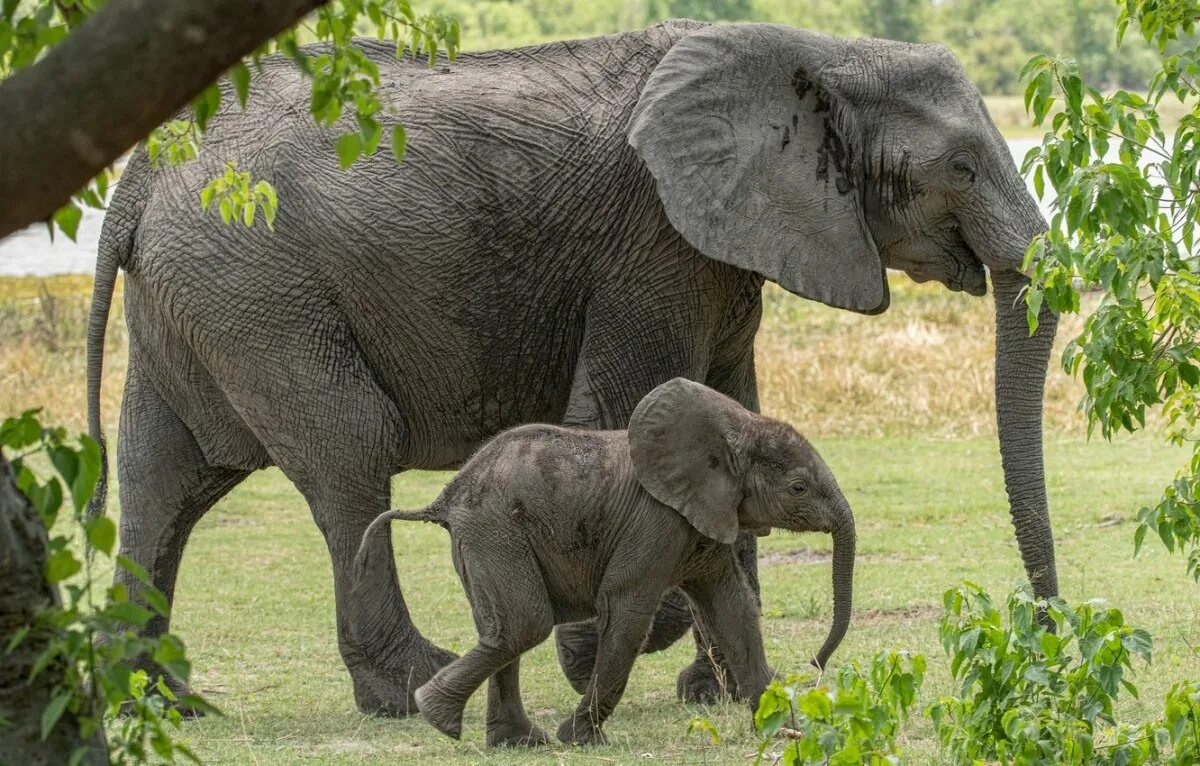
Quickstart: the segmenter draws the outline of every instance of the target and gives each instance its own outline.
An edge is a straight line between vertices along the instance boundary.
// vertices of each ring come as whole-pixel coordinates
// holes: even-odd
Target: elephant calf
[[[549,739],[526,715],[519,692],[519,656],[548,637],[555,625],[596,618],[600,642],[591,680],[575,713],[559,726],[558,738],[568,744],[602,743],[601,727],[623,693],[630,671],[664,592],[681,587],[748,698],[755,701],[772,676],[765,658],[755,599],[736,564],[732,545],[739,530],[764,533],[771,528],[831,532],[834,539],[834,623],[814,662],[822,667],[843,638],[849,622],[855,538],[852,513],[832,474],[812,446],[788,425],[747,411],[730,398],[680,377],[656,387],[635,409],[627,431],[586,432],[547,425],[526,425],[506,431],[481,448],[431,505],[420,511],[384,513],[368,527],[356,560],[357,582],[366,584],[372,557],[385,555],[388,524],[392,519],[432,521],[450,530],[454,563],[472,607],[480,643],[420,687],[415,696],[422,715],[442,733],[459,738],[465,701],[488,678],[487,744],[542,745]]]

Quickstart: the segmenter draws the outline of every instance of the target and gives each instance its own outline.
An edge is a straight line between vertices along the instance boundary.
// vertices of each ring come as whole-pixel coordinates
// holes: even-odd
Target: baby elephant
[[[487,679],[487,744],[538,745],[549,739],[526,715],[519,691],[519,656],[548,637],[556,624],[597,619],[599,644],[591,681],[576,711],[558,727],[558,738],[567,744],[603,743],[601,726],[619,700],[662,595],[676,585],[688,595],[707,637],[719,646],[739,686],[754,702],[773,676],[764,655],[756,600],[735,561],[732,544],[739,530],[762,533],[772,528],[833,534],[834,623],[814,662],[822,667],[845,635],[850,615],[856,531],[850,509],[831,472],[809,443],[788,425],[747,411],[730,399],[696,383],[678,377],[656,388],[638,404],[626,431],[591,432],[532,424],[505,431],[480,449],[430,506],[421,511],[383,513],[366,531],[356,564],[360,583],[373,555],[383,555],[387,521],[398,519],[436,522],[450,531],[454,565],[471,604],[480,643],[441,670],[414,694],[423,717],[443,733],[459,738],[465,701]]]

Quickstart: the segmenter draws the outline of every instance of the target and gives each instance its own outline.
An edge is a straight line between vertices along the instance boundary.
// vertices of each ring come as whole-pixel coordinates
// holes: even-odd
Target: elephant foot
[[[356,704],[360,712],[370,715],[400,718],[416,715],[421,712],[414,692],[430,680],[441,668],[458,658],[454,653],[430,645],[426,651],[416,656],[411,664],[401,663],[382,671],[374,668],[360,666],[351,670]]]
[[[607,739],[601,730],[599,726],[595,726],[588,720],[573,716],[563,721],[557,732],[557,737],[563,744],[580,746],[593,745],[601,746],[607,744]]]
[[[547,734],[539,727],[527,719],[523,721],[502,722],[488,726],[486,734],[486,744],[490,747],[536,747],[549,744],[550,740]]]
[[[557,626],[555,632],[557,657],[561,668],[568,681],[575,692],[581,695],[585,694],[592,677],[598,642],[598,636],[594,622],[583,622]]]
[[[693,663],[682,670],[677,678],[677,695],[684,702],[699,704],[714,704],[727,697],[740,700],[737,686],[730,674],[716,669],[711,661],[706,658],[697,658]]]
[[[416,705],[424,719],[440,732],[456,740],[461,738],[463,712],[465,705],[465,700],[445,692],[437,686],[436,679],[419,687],[414,694]]]

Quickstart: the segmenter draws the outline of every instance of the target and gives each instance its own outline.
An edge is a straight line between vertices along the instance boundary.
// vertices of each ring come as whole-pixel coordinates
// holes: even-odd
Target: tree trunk
[[[30,682],[29,675],[34,662],[47,646],[47,638],[31,632],[12,653],[4,652],[17,629],[33,622],[39,610],[60,602],[59,590],[45,581],[44,568],[47,551],[47,536],[40,517],[27,498],[16,489],[9,463],[0,453],[0,764],[66,764],[77,749],[88,748],[81,764],[108,764],[107,753],[102,731],[88,743],[81,739],[78,719],[69,711],[64,713],[46,739],[41,738],[41,715],[53,698],[56,684],[62,680],[62,665],[52,664]]]
[[[37,63],[0,82],[0,154],[6,165],[0,176],[0,238],[49,216],[92,178],[185,105],[225,71],[264,42],[296,23],[325,0],[110,0]]]

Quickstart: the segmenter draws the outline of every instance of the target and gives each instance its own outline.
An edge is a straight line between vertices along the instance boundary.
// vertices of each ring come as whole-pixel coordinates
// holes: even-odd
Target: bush
[[[842,666],[834,678],[833,687],[822,685],[805,690],[809,677],[797,675],[772,683],[762,695],[755,717],[756,730],[763,736],[756,764],[761,762],[774,737],[782,731],[791,739],[781,755],[782,764],[829,764],[835,766],[896,763],[898,756],[894,741],[899,727],[907,718],[923,680],[926,664],[923,656],[881,652],[873,658],[868,669],[856,661]]]
[[[1146,631],[1127,626],[1120,611],[1093,600],[1073,608],[1059,599],[1038,600],[1023,589],[1010,594],[1004,615],[979,586],[967,583],[946,593],[940,629],[942,643],[951,660],[951,676],[960,683],[959,695],[942,697],[927,710],[944,749],[959,762],[998,761],[1008,764],[1132,764],[1144,762],[1144,742],[1122,731],[1113,731],[1114,741],[1098,748],[1097,739],[1116,725],[1113,707],[1122,688],[1136,697],[1138,691],[1126,677],[1135,657],[1151,661],[1151,638]]]
[[[197,695],[177,698],[161,675],[153,676],[129,664],[138,658],[148,658],[178,682],[186,684],[191,669],[182,643],[169,633],[155,638],[142,637],[127,626],[142,628],[156,615],[167,616],[167,600],[151,584],[147,573],[135,563],[117,555],[115,563],[133,574],[143,585],[135,598],[123,584],[114,584],[97,600],[91,551],[111,558],[116,538],[116,526],[106,516],[86,517],[84,511],[99,476],[100,449],[87,436],[69,440],[64,429],[43,427],[34,409],[0,423],[0,447],[14,454],[11,462],[17,489],[29,499],[49,534],[43,580],[66,595],[45,607],[33,624],[18,628],[2,650],[8,656],[28,641],[42,648],[28,674],[31,682],[48,673],[55,675],[53,693],[41,716],[41,737],[44,741],[64,716],[78,723],[82,741],[93,741],[121,712],[120,725],[107,735],[107,754],[112,763],[144,763],[156,756],[172,764],[179,757],[197,760],[185,743],[174,738],[182,720],[180,705],[201,712],[218,712]],[[36,457],[46,457],[54,472],[43,480],[29,463]],[[72,516],[57,524],[66,499]],[[73,763],[86,754],[76,751]],[[77,555],[86,546],[89,555]]]

